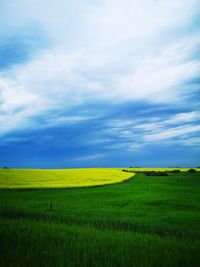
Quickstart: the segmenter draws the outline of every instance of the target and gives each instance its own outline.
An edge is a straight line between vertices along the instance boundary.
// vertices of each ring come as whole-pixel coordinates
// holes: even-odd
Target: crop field
[[[41,170],[1,170],[1,184],[4,179],[10,186],[1,186],[0,193],[0,266],[36,266],[99,267],[185,267],[200,266],[200,172],[190,173],[185,169],[178,173],[169,172],[167,176],[147,176],[142,173],[130,173],[122,172],[121,169],[78,169],[80,175],[88,171],[88,177],[95,179],[94,173],[98,180],[105,171],[129,175],[118,181],[119,183],[102,186],[89,187],[84,183],[84,187],[72,188],[61,188],[61,186],[49,189],[44,187],[37,191],[33,186],[36,181],[31,181],[31,172],[34,172],[33,180]],[[29,171],[29,186],[19,188],[12,185],[9,179],[23,179]],[[45,170],[50,177],[56,170]]]
[[[133,176],[133,174],[123,172],[119,169],[111,168],[84,168],[80,169],[74,169],[52,170],[45,170],[29,169],[0,169],[0,188],[8,188],[6,189],[15,188],[19,188],[23,189],[28,188],[55,188],[78,187],[93,186],[109,184],[121,182]]]
[[[165,168],[144,168],[136,167],[133,167],[129,168],[125,168],[128,170],[137,172],[140,171],[138,172],[147,171],[167,171],[180,170],[181,172],[185,172],[189,170],[191,168],[181,168],[179,167],[175,168],[173,167],[169,168],[171,167]],[[195,168],[196,172],[197,171],[199,170],[200,172],[200,168]]]

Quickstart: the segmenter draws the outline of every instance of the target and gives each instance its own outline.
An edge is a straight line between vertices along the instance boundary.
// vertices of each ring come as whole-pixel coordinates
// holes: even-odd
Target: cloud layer
[[[200,55],[199,51],[200,35],[198,20],[199,1],[195,0],[189,1],[184,0],[168,1],[143,0],[127,1],[118,0],[80,1],[42,1],[9,0],[0,2],[0,15],[0,135],[2,139],[1,144],[4,148],[9,142],[17,144],[24,132],[28,132],[32,141],[34,131],[52,129],[51,142],[55,142],[53,132],[56,127],[60,127],[79,137],[76,141],[80,148],[74,156],[74,160],[81,158],[84,162],[92,158],[99,160],[108,156],[112,164],[112,149],[119,149],[125,153],[127,158],[131,158],[132,154],[149,146],[157,145],[166,147],[175,144],[181,148],[194,149],[199,146],[199,119],[200,113],[198,100],[199,92]],[[78,125],[83,125],[82,133],[87,129],[90,142],[86,142],[84,134],[80,135]],[[81,145],[85,143],[96,151],[94,155]],[[95,121],[100,125],[97,135],[88,125],[97,127]],[[66,143],[65,149],[75,149]],[[113,158],[113,164],[119,160]]]

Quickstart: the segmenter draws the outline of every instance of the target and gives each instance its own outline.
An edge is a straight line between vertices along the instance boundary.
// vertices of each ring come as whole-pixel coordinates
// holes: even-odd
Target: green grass
[[[37,169],[0,169],[0,188],[9,189],[20,188],[18,189],[33,188],[64,188],[73,187],[94,186],[114,183],[121,182],[129,178],[134,175],[123,172],[119,169],[113,168],[83,168],[81,169],[45,170]]]
[[[185,172],[189,170],[190,169],[192,168],[182,168],[178,167],[176,168],[172,167],[162,168],[144,168],[136,167],[132,167],[130,168],[124,168],[128,170],[137,172],[138,171],[166,171],[179,170],[183,172]],[[200,168],[193,168],[197,171],[200,171]]]
[[[142,174],[137,174],[133,178],[121,183],[99,187],[70,189],[12,190],[0,189],[0,225],[1,255],[0,260],[1,266],[83,266],[133,267],[151,267],[164,266],[177,267],[200,266],[200,173],[191,174],[186,172],[182,172],[164,177],[154,176],[146,176]],[[52,209],[49,208],[52,202]]]
[[[200,259],[199,250],[199,242],[195,240],[191,241],[188,239],[178,239],[171,237],[161,237],[158,235],[152,235],[127,231],[126,232],[101,229],[96,229],[92,227],[86,226],[81,227],[76,225],[72,226],[61,224],[39,222],[35,222],[19,219],[13,223],[12,220],[4,219],[0,222],[1,247],[3,247],[4,254],[0,259],[0,266],[50,266],[92,267],[133,266],[143,267],[147,266],[156,267],[162,266],[164,267],[173,266],[199,266]]]

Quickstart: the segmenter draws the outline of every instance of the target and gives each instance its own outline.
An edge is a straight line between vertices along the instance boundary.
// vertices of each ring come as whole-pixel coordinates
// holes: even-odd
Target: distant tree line
[[[167,176],[171,173],[179,173],[181,172],[180,169],[177,169],[165,171],[137,171],[124,169],[121,171],[126,172],[134,173],[135,172],[145,174],[147,176]],[[198,171],[192,168],[187,171],[187,172],[191,173],[195,173]]]

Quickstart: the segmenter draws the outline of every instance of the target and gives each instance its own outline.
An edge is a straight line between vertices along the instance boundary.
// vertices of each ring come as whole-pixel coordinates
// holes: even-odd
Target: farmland
[[[77,266],[92,267],[101,266],[114,267],[118,266],[153,267],[164,266],[177,267],[200,266],[200,173],[188,173],[186,168],[179,173],[171,173],[167,176],[147,176],[142,173],[135,174],[123,172],[119,169],[108,169],[127,176],[115,181],[119,183],[102,186],[89,187],[86,183],[81,189],[79,183],[77,188],[61,188],[61,184],[57,188],[41,187],[25,186],[19,187],[3,186],[1,181],[0,204],[0,233],[1,247],[0,266]],[[93,174],[90,178],[101,177],[100,173],[106,172],[106,169],[90,169]],[[5,173],[15,172],[18,170],[1,170],[1,177],[6,177]],[[26,170],[19,170],[18,177],[25,179]],[[80,175],[88,169],[80,170]],[[9,174],[6,181],[13,175]],[[133,171],[145,169],[130,169]],[[68,187],[75,187],[71,183]],[[52,171],[46,170],[47,173]]]
[[[121,172],[121,169],[107,168],[92,168],[90,169],[84,168],[80,169],[69,169],[57,170],[53,170],[21,169],[0,169],[0,188],[5,188],[9,189],[14,188],[22,189],[45,188],[62,188],[77,187],[94,186],[114,183],[121,182],[133,176],[133,174]]]

